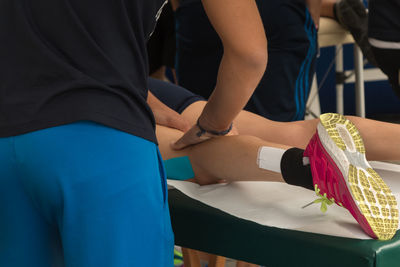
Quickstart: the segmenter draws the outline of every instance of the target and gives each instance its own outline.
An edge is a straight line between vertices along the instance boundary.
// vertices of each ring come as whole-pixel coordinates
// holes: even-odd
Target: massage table
[[[346,210],[339,207],[329,206],[327,215],[316,212],[317,206],[305,212],[312,214],[310,222],[330,234],[312,233],[313,229],[307,229],[307,217],[301,217],[302,211],[293,216],[285,213],[282,218],[288,218],[296,220],[296,215],[306,226],[303,230],[286,229],[278,226],[263,225],[254,221],[234,215],[236,207],[228,207],[232,210],[226,211],[224,206],[229,206],[229,202],[238,207],[238,203],[228,192],[238,195],[249,187],[247,183],[254,182],[243,182],[238,184],[218,185],[210,189],[196,185],[183,194],[182,189],[169,189],[169,202],[172,224],[175,237],[175,244],[184,247],[258,264],[269,267],[311,267],[315,266],[350,267],[395,267],[400,266],[400,231],[389,241],[380,241],[369,239],[360,229],[358,225],[348,212],[346,220],[329,225],[329,220],[324,220],[331,212],[347,212]],[[267,203],[270,207],[265,208],[260,205],[268,196],[263,200],[252,199],[251,192],[242,195],[242,202],[247,202],[248,207],[254,207],[255,211],[264,209],[277,212],[290,213],[291,209],[285,206],[285,202],[290,202],[290,206],[303,206],[305,197],[309,193],[285,184],[270,183],[271,187],[282,188],[282,199],[279,204]],[[376,163],[373,167],[377,170],[392,189],[396,188],[396,197],[400,196],[400,166],[384,163]],[[351,236],[354,232],[364,239],[335,236],[336,229],[348,231]],[[207,198],[220,200],[215,204],[205,203]],[[200,198],[196,199],[187,195],[199,193]],[[252,190],[257,194],[256,189],[262,185],[256,183]],[[268,220],[268,213],[259,215]],[[168,184],[185,183],[190,182],[174,182]]]

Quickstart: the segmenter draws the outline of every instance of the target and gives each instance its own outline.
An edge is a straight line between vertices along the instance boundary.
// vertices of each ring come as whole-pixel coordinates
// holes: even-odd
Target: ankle
[[[293,185],[299,186],[303,187],[307,189],[314,190],[313,181],[310,165],[306,163],[308,163],[307,158],[303,157],[304,150],[297,148],[291,148],[286,151],[282,157],[281,162],[281,170],[282,176],[286,183]]]

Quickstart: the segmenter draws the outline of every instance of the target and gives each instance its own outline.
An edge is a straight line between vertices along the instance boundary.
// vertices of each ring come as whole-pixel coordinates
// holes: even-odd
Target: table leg
[[[343,66],[343,46],[341,45],[337,45],[336,48],[336,59],[335,63],[336,77],[336,112],[343,115],[344,113],[344,97],[343,93],[344,87],[344,80],[339,77],[343,77],[344,73]]]
[[[354,58],[355,80],[355,92],[356,110],[356,114],[357,116],[365,118],[365,94],[364,79],[364,75],[363,70],[364,72],[363,56],[360,48],[355,44],[354,45]]]

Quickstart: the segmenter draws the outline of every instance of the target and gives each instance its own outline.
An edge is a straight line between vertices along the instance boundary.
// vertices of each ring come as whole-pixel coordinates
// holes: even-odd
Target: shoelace
[[[183,266],[183,256],[181,252],[176,249],[174,249],[174,266],[177,267],[179,266]]]
[[[320,208],[321,212],[325,213],[327,210],[327,206],[332,205],[334,202],[335,204],[335,199],[333,197],[330,199],[329,200],[326,193],[322,194],[324,195],[321,194],[317,184],[315,186],[315,192],[317,196],[319,198],[309,203],[302,207],[303,208],[305,208],[313,204],[321,203],[321,207]],[[341,203],[337,203],[341,206],[343,205]]]

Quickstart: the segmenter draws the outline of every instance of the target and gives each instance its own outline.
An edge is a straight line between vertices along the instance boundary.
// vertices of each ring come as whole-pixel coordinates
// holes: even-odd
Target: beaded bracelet
[[[196,125],[200,130],[196,135],[199,137],[200,137],[206,133],[213,134],[211,135],[223,136],[227,134],[232,130],[233,124],[232,122],[229,127],[229,128],[223,131],[218,132],[218,131],[211,130],[207,130],[200,126],[199,120],[198,118]]]

